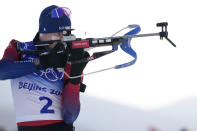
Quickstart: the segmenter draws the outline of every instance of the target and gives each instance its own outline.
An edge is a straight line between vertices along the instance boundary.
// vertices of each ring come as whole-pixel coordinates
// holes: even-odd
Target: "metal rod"
[[[129,38],[133,38],[142,37],[155,36],[160,36],[160,34],[158,33],[148,33],[150,34],[145,34],[133,35],[123,36],[122,38],[126,39]]]
[[[142,37],[155,36],[160,36],[160,34],[158,33],[150,33],[146,34],[142,34],[134,35],[120,36],[111,37],[97,38],[93,40],[97,40],[108,39],[115,38],[121,38],[125,39],[132,38]]]

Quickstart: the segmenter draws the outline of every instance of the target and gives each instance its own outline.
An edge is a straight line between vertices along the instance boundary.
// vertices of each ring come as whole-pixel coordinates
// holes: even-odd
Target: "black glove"
[[[76,63],[72,64],[72,61],[80,60],[86,58],[88,58],[90,56],[88,52],[87,52],[82,49],[73,49],[75,50],[71,50],[71,55],[70,59],[71,63],[71,68],[70,75],[71,77],[81,75],[88,62]],[[81,77],[77,77],[79,78],[70,79],[70,82],[73,84],[79,84],[81,80]]]
[[[37,67],[39,69],[54,68],[64,68],[67,62],[68,56],[68,54],[64,48],[62,44],[58,43],[54,48],[50,49],[48,54],[41,54],[39,57],[39,58],[34,59],[34,63]]]

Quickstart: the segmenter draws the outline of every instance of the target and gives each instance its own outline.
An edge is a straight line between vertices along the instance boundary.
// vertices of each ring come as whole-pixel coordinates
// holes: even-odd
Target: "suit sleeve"
[[[74,122],[77,118],[79,114],[80,110],[80,97],[79,99],[80,91],[80,83],[75,85],[70,82],[69,81],[68,77],[66,76],[64,76],[64,80],[67,81],[64,83],[66,83],[63,89],[62,94],[62,115],[65,122],[65,123],[70,124]],[[70,75],[71,64],[67,64],[65,68],[65,72]]]
[[[37,70],[36,66],[31,62],[29,61],[19,61],[18,54],[17,50],[14,44],[14,43],[18,41],[14,40],[12,40],[9,44],[8,46],[4,52],[3,58],[0,61],[0,80],[13,79],[26,75],[33,72],[36,72]]]

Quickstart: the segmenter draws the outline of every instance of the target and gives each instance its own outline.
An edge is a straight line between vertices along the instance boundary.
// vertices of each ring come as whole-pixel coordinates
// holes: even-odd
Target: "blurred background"
[[[166,40],[161,41],[158,37],[136,38],[131,40],[131,45],[137,53],[138,57],[136,64],[130,67],[118,70],[112,70],[84,77],[84,82],[87,86],[86,92],[81,95],[81,112],[79,117],[75,124],[76,128],[80,131],[174,131],[196,131],[197,127],[196,123],[197,119],[197,83],[195,79],[197,72],[196,68],[197,66],[196,58],[197,54],[196,35],[196,25],[197,21],[195,12],[197,12],[196,5],[194,0],[164,0],[166,1],[158,0],[118,0],[114,1],[110,0],[85,0],[81,1],[73,0],[36,0],[32,1],[20,0],[14,1],[12,0],[0,1],[1,6],[0,10],[1,14],[0,29],[0,46],[0,56],[2,57],[4,51],[11,39],[16,39],[23,42],[32,40],[38,30],[38,23],[40,12],[46,7],[53,4],[70,8],[72,12],[72,27],[76,30],[72,33],[81,38],[94,38],[110,36],[122,28],[132,24],[139,24],[142,29],[140,33],[151,33],[160,32],[160,29],[156,27],[156,22],[168,22],[169,37],[177,46],[177,48],[172,47]],[[15,116],[9,81],[0,81],[0,131],[8,130],[13,131],[16,129]],[[119,50],[117,52],[89,63],[85,71],[85,73],[109,67],[129,61],[133,59]],[[100,49],[93,49],[89,52],[91,53]]]

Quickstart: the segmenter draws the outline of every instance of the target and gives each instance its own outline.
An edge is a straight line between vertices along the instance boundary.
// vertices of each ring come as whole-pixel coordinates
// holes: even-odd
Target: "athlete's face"
[[[57,40],[61,40],[63,36],[63,33],[61,32],[57,32],[59,33],[52,33],[40,34],[40,41],[46,41]],[[58,42],[54,42],[54,43],[49,45],[49,48],[53,48],[57,43]]]

